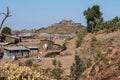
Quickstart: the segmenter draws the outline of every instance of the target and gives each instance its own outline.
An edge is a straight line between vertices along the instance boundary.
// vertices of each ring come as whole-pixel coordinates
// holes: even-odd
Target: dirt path
[[[62,56],[56,57],[56,60],[60,60],[61,64],[62,62],[62,67],[65,68],[69,68],[72,64],[74,61],[74,55],[69,55],[67,56]],[[52,68],[53,67],[52,62],[54,58],[40,58],[43,60],[39,63],[44,67],[49,68],[49,67]]]

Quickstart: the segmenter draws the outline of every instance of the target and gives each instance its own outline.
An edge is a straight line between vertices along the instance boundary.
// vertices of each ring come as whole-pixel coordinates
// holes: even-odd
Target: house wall
[[[10,57],[14,56],[19,57],[25,56],[30,53],[28,52],[30,51],[12,51],[4,50],[4,56],[2,57]]]
[[[41,40],[40,45],[40,50],[44,50],[44,45],[47,44],[47,50],[51,50],[52,45],[53,47],[54,42],[49,40]]]
[[[37,50],[30,50],[30,53],[38,53],[40,51],[36,49]]]
[[[7,42],[15,42],[15,39],[10,37],[6,37],[5,40]]]
[[[47,50],[61,50],[61,46],[59,44],[55,44],[53,41],[47,40],[41,40],[39,49],[42,50],[44,50],[44,45],[47,44]]]
[[[45,39],[50,40],[54,40],[52,41],[57,40],[64,40],[68,38],[71,38],[75,36],[75,33],[67,34],[53,34],[45,33],[41,33],[39,36],[40,39],[43,40]]]

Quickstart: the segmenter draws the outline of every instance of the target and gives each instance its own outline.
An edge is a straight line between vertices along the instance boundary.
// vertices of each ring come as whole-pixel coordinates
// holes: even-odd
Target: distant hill
[[[80,23],[76,23],[71,20],[63,20],[58,23],[52,25],[46,28],[41,28],[36,31],[39,33],[44,33],[42,32],[47,33],[48,33],[55,34],[53,33],[60,34],[65,34],[70,33],[74,33],[79,29],[82,27],[83,27]]]

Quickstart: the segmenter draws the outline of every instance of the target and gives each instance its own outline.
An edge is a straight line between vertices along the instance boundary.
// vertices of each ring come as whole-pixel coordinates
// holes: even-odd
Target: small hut
[[[28,48],[29,48],[31,53],[35,53],[39,52],[39,48],[36,46],[28,46]]]
[[[4,56],[2,57],[14,57],[12,56],[21,57],[26,57],[24,56],[29,55],[30,50],[28,48],[21,46],[15,46],[13,47],[4,47]]]
[[[61,46],[59,44],[55,44],[53,41],[49,40],[41,40],[40,44],[40,48],[41,50],[46,48],[44,47],[47,47],[47,50],[61,50]]]

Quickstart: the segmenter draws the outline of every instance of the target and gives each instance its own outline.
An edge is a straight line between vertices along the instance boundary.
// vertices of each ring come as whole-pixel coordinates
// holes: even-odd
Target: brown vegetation
[[[120,62],[120,57],[119,59],[120,55],[120,49],[113,49],[111,50],[110,48],[111,51],[104,55],[95,63],[88,69],[80,76],[80,80],[119,80],[120,78],[120,72],[119,68]]]
[[[79,23],[75,23],[71,20],[62,20],[61,22],[57,23],[46,28],[42,28],[38,30],[37,31],[37,32],[41,32],[55,34],[67,34],[74,33],[83,26]]]

